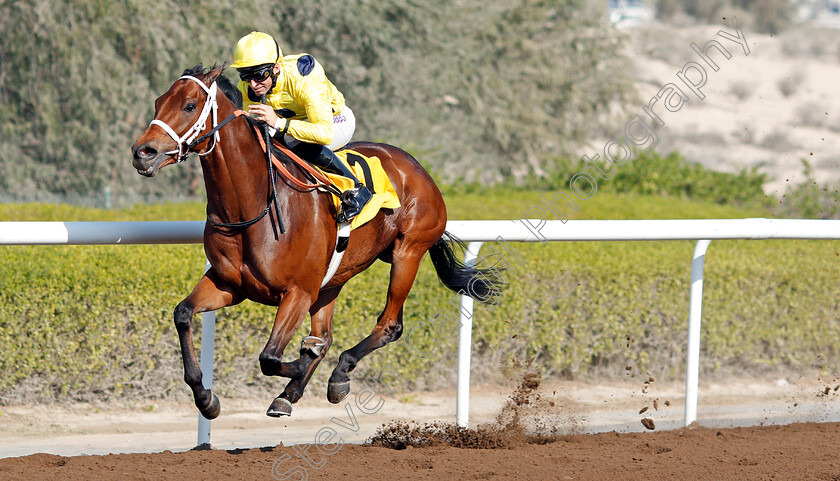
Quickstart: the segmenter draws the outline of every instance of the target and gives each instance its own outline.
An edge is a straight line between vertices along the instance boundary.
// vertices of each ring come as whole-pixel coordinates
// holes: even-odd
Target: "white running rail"
[[[712,240],[737,239],[840,239],[840,220],[815,220],[750,218],[742,219],[664,220],[575,220],[567,221],[536,219],[474,221],[449,221],[446,229],[461,240],[469,243],[464,263],[474,262],[484,242],[603,241],[642,241],[697,240],[691,267],[691,287],[686,368],[686,395],[684,425],[688,425],[696,420],[699,371],[703,271],[705,252]],[[0,222],[0,245],[92,245],[115,244],[178,244],[202,242],[205,221],[164,221],[160,222]],[[471,298],[462,295],[460,319],[456,421],[459,426],[467,427],[469,422],[469,382],[473,307]],[[212,358],[215,318],[212,313],[205,313],[202,328],[201,366],[206,387],[212,385]],[[198,445],[210,442],[210,422],[199,415]]]

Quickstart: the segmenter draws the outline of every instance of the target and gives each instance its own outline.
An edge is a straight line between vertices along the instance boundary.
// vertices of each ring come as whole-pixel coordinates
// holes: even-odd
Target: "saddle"
[[[351,220],[351,229],[357,228],[372,219],[383,208],[397,208],[401,205],[395,189],[383,168],[378,157],[367,157],[356,151],[349,149],[343,149],[335,152],[336,155],[368,189],[372,193],[372,198],[365,206],[360,214]],[[325,171],[315,166],[321,173],[329,179],[341,193],[354,187],[353,182],[346,177]],[[331,190],[321,187],[320,190],[331,192],[332,200],[337,211],[341,203],[339,197]]]
[[[376,156],[367,157],[360,153],[349,149],[335,151],[336,155],[371,192],[372,197],[359,214],[350,223],[345,222],[338,225],[335,248],[320,287],[325,287],[337,271],[349,243],[350,231],[372,220],[381,208],[398,208],[401,204],[391,182]],[[316,189],[330,194],[336,213],[341,209],[341,194],[347,190],[355,187],[352,180],[343,176],[327,172],[303,160],[277,140],[273,140],[271,160],[274,165],[285,178],[294,184],[305,189]],[[317,184],[306,184],[290,174],[278,157],[274,150],[282,152],[318,182]]]

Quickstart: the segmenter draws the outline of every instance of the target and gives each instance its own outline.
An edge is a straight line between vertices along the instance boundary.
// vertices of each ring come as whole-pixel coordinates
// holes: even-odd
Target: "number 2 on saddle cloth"
[[[351,228],[354,229],[364,224],[373,218],[381,208],[400,208],[400,202],[396,192],[381,164],[378,157],[366,157],[359,153],[349,149],[345,149],[334,152],[341,162],[347,165],[354,174],[369,190],[373,195],[371,199],[365,206],[360,214],[351,220]],[[342,192],[354,187],[352,180],[340,175],[322,171],[333,183]],[[332,199],[337,212],[341,203],[337,196],[332,195]]]

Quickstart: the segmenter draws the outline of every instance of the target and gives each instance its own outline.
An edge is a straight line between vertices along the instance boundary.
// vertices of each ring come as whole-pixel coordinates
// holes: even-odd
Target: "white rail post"
[[[697,419],[697,410],[699,375],[700,340],[701,334],[701,315],[703,295],[703,276],[705,255],[711,240],[698,240],[695,246],[691,267],[690,303],[689,310],[688,343],[687,349],[686,370],[685,413],[684,426],[688,426]]]
[[[202,374],[202,382],[205,389],[212,389],[213,381],[214,346],[215,342],[215,319],[216,315],[215,311],[211,311],[202,313],[202,331],[200,361],[200,367]],[[211,421],[206,419],[200,412],[198,416],[197,441],[199,447],[210,444]],[[209,260],[207,260],[205,266],[205,273],[211,266]]]
[[[460,315],[458,361],[457,393],[456,402],[456,424],[460,427],[467,428],[469,421],[470,370],[471,352],[471,341],[473,310],[474,300],[467,295],[461,293],[460,306]],[[470,242],[467,247],[464,259],[464,264],[474,266],[483,242]]]

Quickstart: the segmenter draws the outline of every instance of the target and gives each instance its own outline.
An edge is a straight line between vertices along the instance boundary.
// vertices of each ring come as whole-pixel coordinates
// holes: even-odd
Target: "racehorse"
[[[217,417],[222,409],[217,395],[204,387],[193,343],[191,324],[194,314],[235,305],[246,299],[278,307],[269,338],[258,359],[263,375],[291,378],[282,393],[274,399],[266,413],[270,416],[289,415],[319,363],[333,343],[332,323],[336,300],[344,284],[378,259],[391,264],[386,303],[370,335],[341,354],[328,382],[327,398],[337,404],[350,392],[350,373],[365,355],[399,338],[403,330],[403,305],[415,279],[422,258],[428,250],[439,279],[447,288],[485,303],[496,297],[502,284],[492,270],[465,265],[456,258],[445,229],[448,214],[441,193],[430,176],[412,155],[391,145],[361,141],[347,146],[364,155],[378,157],[398,196],[401,207],[381,210],[373,219],[353,230],[338,269],[326,285],[321,286],[337,243],[336,211],[328,193],[300,185],[309,178],[303,169],[283,157],[290,178],[274,175],[251,121],[241,110],[241,95],[223,74],[224,66],[205,69],[201,64],[185,71],[155,103],[154,119],[133,145],[133,167],[143,176],[154,177],[161,168],[186,159],[191,151],[200,157],[207,197],[207,218],[204,231],[204,249],[211,266],[189,295],[176,306],[174,315],[184,366],[186,384],[191,388],[197,408],[208,420]],[[282,362],[282,353],[309,312],[312,324],[296,361]]]

